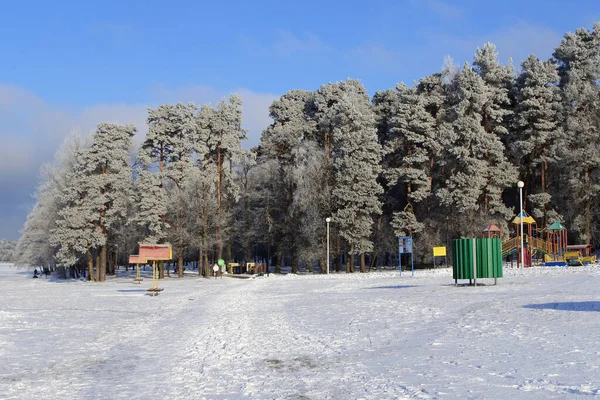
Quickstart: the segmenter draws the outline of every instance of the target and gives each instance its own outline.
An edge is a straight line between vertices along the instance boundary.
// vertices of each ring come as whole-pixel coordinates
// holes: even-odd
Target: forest
[[[291,90],[272,103],[269,110],[272,123],[263,131],[259,146],[246,151],[241,144],[245,137],[241,99],[235,94],[215,105],[167,104],[148,110],[148,133],[139,147],[133,148],[136,126],[100,122],[92,136],[69,135],[51,162],[41,168],[35,204],[23,228],[13,258],[18,265],[44,266],[102,282],[137,251],[139,243],[171,243],[179,278],[188,263],[197,263],[199,274],[210,275],[209,266],[222,257],[226,262],[267,260],[273,272],[323,272],[326,262],[326,218],[330,217],[331,263],[333,271],[364,272],[376,266],[396,264],[397,236],[413,235],[416,264],[431,263],[431,247],[448,245],[451,238],[480,236],[482,229],[493,221],[507,234],[519,206],[518,180],[524,181],[523,206],[542,229],[557,219],[569,229],[569,243],[600,243],[600,22],[592,28],[565,34],[548,61],[531,55],[518,66],[500,63],[495,45],[487,43],[476,50],[472,62],[458,66],[448,57],[441,71],[424,77],[410,86],[403,84],[370,95],[358,79],[321,85],[315,91]]]
[[[8,262],[12,261],[15,248],[16,248],[17,242],[4,239],[0,239],[0,262]]]

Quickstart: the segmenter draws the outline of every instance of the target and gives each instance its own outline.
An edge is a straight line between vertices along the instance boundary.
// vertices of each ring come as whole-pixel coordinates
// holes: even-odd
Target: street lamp
[[[330,264],[329,255],[329,224],[332,218],[328,217],[324,220],[326,220],[327,228],[327,274],[329,274],[329,268]]]
[[[519,189],[520,212],[519,216],[520,220],[520,236],[521,258],[521,268],[525,267],[524,266],[524,254],[523,221],[523,209],[522,190],[524,186],[524,182],[522,181],[518,181],[517,186]]]

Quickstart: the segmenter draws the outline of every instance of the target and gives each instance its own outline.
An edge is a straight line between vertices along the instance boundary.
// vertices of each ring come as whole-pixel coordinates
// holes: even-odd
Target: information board
[[[399,241],[399,253],[402,254],[408,254],[413,252],[412,245],[412,237],[410,236],[406,236],[402,237],[398,237]]]

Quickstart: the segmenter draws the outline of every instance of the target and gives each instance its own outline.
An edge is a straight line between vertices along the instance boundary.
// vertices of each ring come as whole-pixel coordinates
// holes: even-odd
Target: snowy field
[[[135,285],[129,276],[119,276],[101,284],[40,278],[32,279],[32,272],[0,263],[0,399],[485,399],[559,399],[600,397],[600,267],[509,269],[496,287],[491,280],[482,280],[486,287],[454,286],[450,270],[421,271],[401,277],[395,272],[322,276],[272,276],[252,279],[201,279],[193,275],[161,281],[164,290],[157,298],[146,295],[146,288],[150,287],[149,270],[142,285]]]

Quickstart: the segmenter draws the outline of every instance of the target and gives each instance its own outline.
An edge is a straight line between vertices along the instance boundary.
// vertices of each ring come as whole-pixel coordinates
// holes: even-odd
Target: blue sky
[[[366,1],[231,1],[227,2],[177,1],[51,1],[4,2],[0,18],[0,136],[5,146],[0,151],[0,238],[16,239],[32,204],[40,164],[50,160],[64,137],[75,129],[87,134],[99,121],[132,122],[140,128],[139,141],[145,132],[145,109],[169,102],[216,103],[223,96],[238,91],[244,100],[245,124],[250,136],[246,147],[257,144],[262,129],[269,123],[268,106],[272,100],[291,89],[316,90],[320,85],[349,78],[359,78],[371,93],[389,88],[402,81],[408,84],[421,77],[440,70],[446,55],[452,56],[458,65],[470,60],[477,47],[489,40],[497,44],[501,61],[513,57],[517,63],[531,53],[547,59],[565,32],[591,26],[600,19],[600,1],[582,0],[571,2],[546,0],[520,1],[378,0]]]

